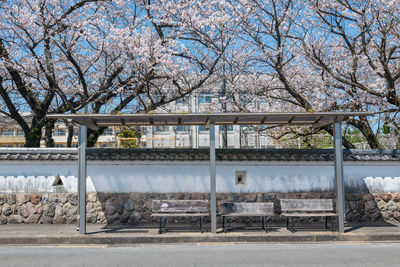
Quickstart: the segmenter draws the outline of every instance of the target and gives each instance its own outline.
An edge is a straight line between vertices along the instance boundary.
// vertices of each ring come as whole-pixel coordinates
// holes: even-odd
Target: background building
[[[151,148],[200,148],[209,146],[209,134],[205,126],[192,126],[180,125],[178,126],[159,126],[141,127],[139,130],[142,136],[136,140],[138,147]],[[271,138],[268,137],[266,132],[265,127],[231,125],[226,127],[227,137],[227,148],[273,148],[276,146]],[[220,99],[219,93],[200,92],[185,97],[156,110],[157,113],[198,113],[209,112],[217,109],[221,110]],[[23,147],[25,142],[24,133],[17,125],[10,123],[0,125],[0,147]],[[96,147],[120,147],[121,140],[118,136],[121,130],[120,127],[110,127],[104,131],[96,143]],[[66,147],[68,134],[67,127],[64,123],[58,123],[53,132],[53,138],[56,147]],[[223,126],[217,126],[216,131],[216,143],[217,147],[223,147]],[[72,140],[72,146],[76,146],[78,141],[78,133],[76,128]],[[40,145],[44,148],[45,144],[43,140]]]

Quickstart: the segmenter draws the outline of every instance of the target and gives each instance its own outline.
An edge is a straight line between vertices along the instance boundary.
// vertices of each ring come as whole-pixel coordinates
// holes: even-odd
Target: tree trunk
[[[88,128],[87,131],[87,147],[94,147],[99,137],[104,131],[106,128],[107,127],[102,127],[98,129],[100,130],[93,130]]]
[[[344,137],[342,135],[342,142],[343,146],[347,149],[355,149],[355,146]],[[330,135],[334,136],[334,130],[332,126],[327,126],[322,128],[323,129],[329,133]]]
[[[45,146],[48,147],[54,147],[55,145],[53,137],[53,131],[55,124],[56,123],[52,120],[47,123],[45,127],[45,136],[44,134]]]
[[[361,117],[360,120],[352,119],[348,119],[347,123],[354,126],[361,131],[361,132],[366,139],[371,149],[382,149],[382,146],[379,141],[377,137],[373,132],[370,126],[370,125],[365,117]]]
[[[25,147],[40,147],[41,135],[41,127],[39,126],[35,126],[37,127],[32,126],[29,132],[25,133],[25,137],[26,141],[25,143]]]
[[[74,132],[73,125],[68,125],[67,141],[67,147],[72,147],[72,141]]]

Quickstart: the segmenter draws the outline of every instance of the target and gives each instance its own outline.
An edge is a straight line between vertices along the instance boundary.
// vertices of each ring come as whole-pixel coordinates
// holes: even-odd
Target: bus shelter
[[[79,226],[80,234],[86,234],[86,195],[87,161],[86,153],[87,145],[87,127],[96,131],[99,127],[116,126],[150,126],[197,125],[204,125],[209,129],[210,141],[210,189],[211,211],[211,232],[216,234],[217,224],[216,177],[215,131],[215,125],[311,125],[316,128],[320,128],[332,125],[334,126],[334,170],[336,201],[336,210],[338,217],[339,232],[344,233],[345,213],[345,199],[343,165],[342,134],[342,123],[352,117],[360,117],[373,116],[373,113],[365,112],[317,112],[313,113],[223,113],[201,114],[172,114],[168,113],[158,114],[120,114],[116,115],[106,114],[55,114],[47,115],[47,118],[62,120],[79,125],[78,170]]]

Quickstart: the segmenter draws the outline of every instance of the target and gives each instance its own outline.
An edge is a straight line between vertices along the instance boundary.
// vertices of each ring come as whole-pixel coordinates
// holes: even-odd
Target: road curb
[[[298,235],[294,234],[289,236],[276,235],[254,236],[228,236],[218,235],[196,236],[140,236],[136,237],[128,236],[74,236],[70,237],[64,236],[43,236],[37,237],[33,236],[19,237],[0,237],[0,244],[7,245],[35,245],[58,244],[108,244],[112,245],[119,244],[135,244],[176,243],[190,243],[213,242],[233,242],[256,243],[278,243],[325,242],[379,242],[388,241],[395,242],[400,241],[400,235],[386,234],[375,235],[355,234],[316,235]]]

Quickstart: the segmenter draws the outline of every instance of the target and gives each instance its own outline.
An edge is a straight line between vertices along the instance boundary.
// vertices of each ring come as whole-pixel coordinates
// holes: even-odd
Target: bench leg
[[[331,216],[330,218],[331,226],[331,231],[334,232],[334,222],[333,218],[335,218]]]
[[[291,232],[294,233],[295,232],[294,227],[294,217],[291,217]]]
[[[226,233],[227,232],[226,229],[226,217],[224,216],[222,216],[223,220],[223,232]]]
[[[201,215],[200,220],[200,232],[203,233],[203,218]]]
[[[161,234],[162,234],[162,217],[159,217],[159,229],[158,233]]]
[[[268,233],[268,219],[265,217],[263,217],[263,219],[265,223],[265,232]]]
[[[326,216],[325,221],[325,229],[328,229],[328,216]]]
[[[286,229],[289,230],[289,217],[287,217],[286,224]]]
[[[262,216],[261,219],[262,217],[262,229],[265,230],[265,217]]]

